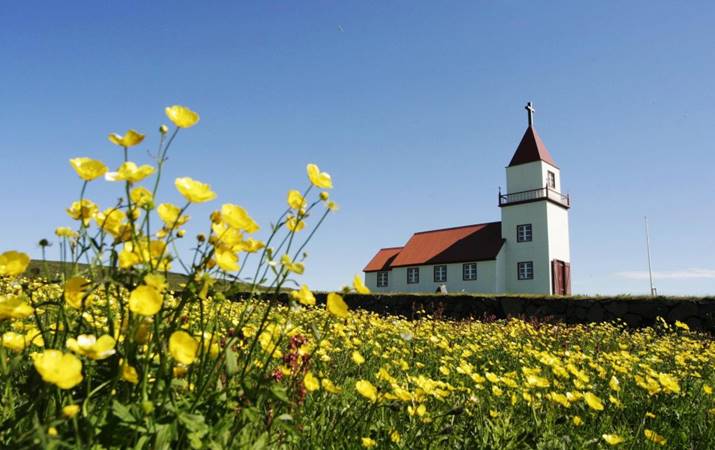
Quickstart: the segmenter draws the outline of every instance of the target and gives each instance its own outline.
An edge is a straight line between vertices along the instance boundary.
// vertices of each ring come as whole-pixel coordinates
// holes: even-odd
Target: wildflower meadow
[[[161,125],[155,158],[145,164],[134,160],[145,135],[135,130],[109,135],[107,160],[117,160],[114,172],[104,162],[80,156],[69,160],[77,177],[78,196],[66,205],[67,223],[56,229],[66,273],[29,278],[26,273],[31,258],[19,249],[3,249],[0,260],[0,448],[87,449],[226,449],[462,448],[475,449],[670,448],[715,449],[715,343],[711,335],[690,331],[686,324],[661,322],[655,327],[632,330],[619,323],[580,325],[551,324],[520,320],[448,322],[427,317],[411,320],[348,309],[339,292],[330,293],[325,304],[318,304],[310,288],[300,282],[309,243],[337,207],[330,194],[334,181],[315,164],[307,164],[305,188],[287,190],[283,212],[263,229],[240,204],[223,203],[206,220],[206,232],[191,237],[184,231],[194,204],[214,201],[217,196],[210,185],[185,176],[172,181],[185,202],[178,205],[159,201],[163,167],[169,153],[199,121],[199,115],[185,106],[170,106],[165,111],[171,126]],[[99,190],[112,189],[122,196],[115,204],[100,206],[90,199]],[[171,271],[186,274],[180,286],[167,283]],[[362,294],[370,293],[356,275],[351,289]],[[178,240],[192,241],[190,254],[180,254]],[[283,292],[289,292],[289,303],[279,301]]]

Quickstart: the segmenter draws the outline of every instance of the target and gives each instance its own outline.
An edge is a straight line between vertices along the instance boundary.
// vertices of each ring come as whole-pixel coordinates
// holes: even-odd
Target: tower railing
[[[547,187],[505,194],[499,193],[499,206],[506,206],[514,204],[531,202],[543,199],[546,199],[568,208],[570,207],[570,198],[568,194],[563,194]]]

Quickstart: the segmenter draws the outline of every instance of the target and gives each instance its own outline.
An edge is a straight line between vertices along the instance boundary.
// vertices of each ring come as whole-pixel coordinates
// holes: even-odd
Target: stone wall
[[[349,294],[342,296],[351,309],[359,308],[382,314],[400,315],[410,319],[427,313],[434,317],[452,320],[518,317],[538,318],[551,321],[559,321],[569,323],[579,323],[613,321],[620,319],[631,327],[653,326],[659,316],[670,322],[681,321],[689,325],[691,329],[715,332],[715,297],[685,298],[657,297],[549,297],[523,296],[478,296],[474,295],[374,294],[366,295]],[[319,303],[325,303],[326,293],[316,293],[316,298]]]

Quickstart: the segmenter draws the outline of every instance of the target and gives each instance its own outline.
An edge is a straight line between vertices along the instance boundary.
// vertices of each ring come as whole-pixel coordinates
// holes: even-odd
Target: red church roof
[[[557,167],[550,153],[538,134],[531,125],[529,126],[521,140],[513,157],[508,167],[541,160],[555,167]]]
[[[500,222],[489,223],[434,230],[415,233],[404,247],[381,249],[363,270],[366,272],[388,270],[395,267],[421,265],[427,264],[454,263],[495,259],[503,244]]]
[[[391,248],[386,248],[380,249],[363,270],[365,272],[378,271],[389,270],[390,265],[395,258],[404,247],[393,247]]]

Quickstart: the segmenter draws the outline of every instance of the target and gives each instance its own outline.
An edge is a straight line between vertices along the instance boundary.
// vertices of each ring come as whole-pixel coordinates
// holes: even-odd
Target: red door
[[[559,260],[552,260],[552,291],[554,295],[571,295],[571,275],[570,264]]]

